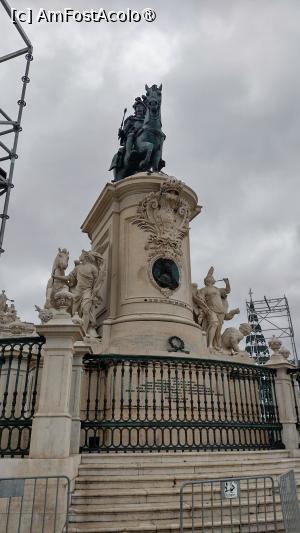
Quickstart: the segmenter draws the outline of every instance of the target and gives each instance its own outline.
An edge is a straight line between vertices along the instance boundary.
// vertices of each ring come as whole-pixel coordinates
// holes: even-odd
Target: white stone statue
[[[0,296],[0,324],[5,325],[7,325],[13,322],[17,319],[17,312],[14,305],[13,300],[10,300],[7,296],[4,289],[1,293]],[[9,306],[7,301],[11,302]]]
[[[4,314],[7,310],[7,301],[8,299],[6,295],[5,290],[2,290],[1,294],[0,295],[0,315]]]
[[[31,336],[36,334],[34,324],[20,320],[19,316],[17,315],[17,311],[13,302],[14,301],[9,299],[6,295],[3,289],[0,295],[0,338],[15,336]],[[10,300],[10,306],[6,303]]]
[[[58,248],[58,252],[56,256],[52,267],[51,276],[47,284],[46,293],[46,301],[44,307],[46,309],[56,309],[56,306],[54,297],[56,293],[65,287],[65,283],[60,278],[65,275],[65,272],[68,266],[69,256],[69,252],[64,248]]]
[[[105,276],[104,261],[101,255],[94,251],[88,251],[82,250],[79,260],[75,262],[75,267],[68,276],[53,275],[54,279],[63,283],[68,286],[71,291],[73,296],[72,315],[77,315],[82,319],[83,327],[86,333],[92,336],[96,336],[95,325],[96,327],[96,315],[97,307],[101,301],[100,290],[104,281]]]
[[[14,321],[18,319],[17,314],[17,312],[14,304],[12,302],[9,307],[7,305],[7,309],[5,315],[6,315],[6,319],[7,323],[15,322]]]
[[[194,305],[197,305],[202,311],[202,315],[200,315],[201,327],[207,332],[207,345],[210,352],[222,351],[221,332],[224,320],[231,320],[234,316],[240,312],[238,308],[229,311],[227,296],[231,291],[228,278],[222,278],[225,284],[225,288],[219,288],[215,286],[216,281],[213,276],[214,269],[212,266],[209,270],[207,275],[204,280],[205,287],[197,290],[193,297]]]
[[[239,325],[239,329],[232,327],[226,328],[222,335],[221,340],[223,350],[228,352],[232,355],[243,352],[242,351],[239,346],[239,343],[243,338],[251,333],[251,325],[248,323],[243,323]]]

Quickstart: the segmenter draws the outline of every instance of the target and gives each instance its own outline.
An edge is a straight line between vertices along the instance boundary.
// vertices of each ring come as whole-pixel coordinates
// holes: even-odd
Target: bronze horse
[[[144,157],[139,163],[139,170],[147,170],[160,171],[163,167],[165,163],[162,159],[162,149],[163,143],[166,137],[162,131],[161,112],[162,84],[158,87],[154,84],[150,89],[147,85],[145,86],[146,92],[146,103],[147,109],[142,129],[137,134],[135,142],[136,149],[139,155],[143,155]]]

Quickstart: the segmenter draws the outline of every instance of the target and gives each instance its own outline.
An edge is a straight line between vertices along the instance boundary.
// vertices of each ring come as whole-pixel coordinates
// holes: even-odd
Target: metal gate
[[[185,482],[182,486],[180,492],[180,533],[187,530],[193,533],[264,533],[268,532],[273,533],[278,531],[276,509],[274,482],[273,478],[269,476],[255,476],[251,477],[244,477]]]
[[[294,472],[293,469],[287,473],[280,476],[279,481],[279,487],[283,517],[285,528],[286,533],[299,533],[300,527],[300,513],[299,504],[297,496],[297,490]]]
[[[68,532],[69,503],[70,499],[70,481],[68,477],[64,476],[49,476],[47,477],[5,478],[0,478],[0,533],[57,533]]]

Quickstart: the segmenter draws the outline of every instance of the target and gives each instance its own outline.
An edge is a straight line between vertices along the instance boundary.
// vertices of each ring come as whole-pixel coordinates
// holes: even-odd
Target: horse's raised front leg
[[[151,157],[153,148],[153,144],[149,142],[143,142],[141,146],[142,150],[145,151],[146,151],[146,155],[144,159],[140,162],[139,167],[141,169],[145,168],[146,169],[150,162]]]

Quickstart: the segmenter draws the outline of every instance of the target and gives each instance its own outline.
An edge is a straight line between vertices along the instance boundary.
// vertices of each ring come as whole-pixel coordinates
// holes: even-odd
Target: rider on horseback
[[[142,98],[137,96],[133,105],[134,114],[127,117],[124,123],[124,126],[119,128],[118,137],[120,140],[120,147],[118,151],[114,156],[109,170],[113,170],[114,174],[114,181],[118,181],[124,177],[123,172],[130,162],[130,157],[134,148],[134,141],[139,131],[142,128],[146,112],[146,105],[145,100],[146,98],[143,94]]]

